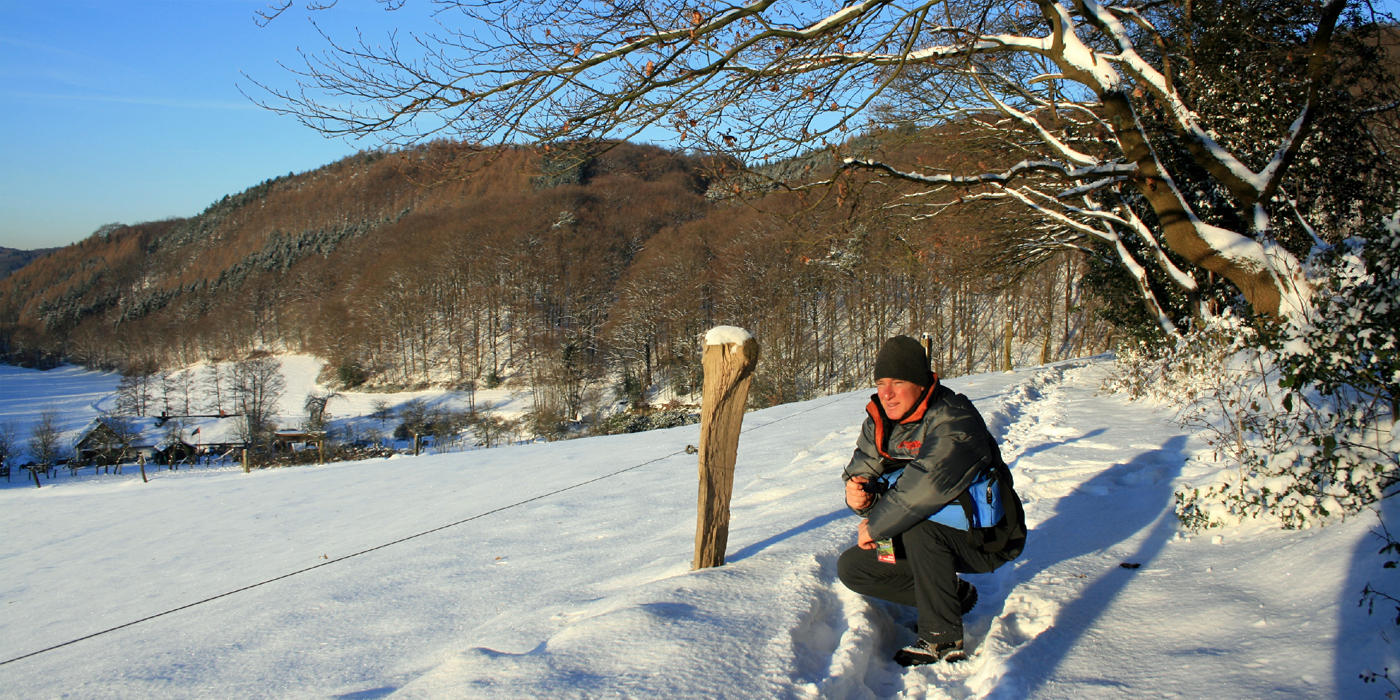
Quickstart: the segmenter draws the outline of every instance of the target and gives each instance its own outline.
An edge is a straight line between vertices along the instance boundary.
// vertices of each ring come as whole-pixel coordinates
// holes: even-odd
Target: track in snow
[[[1101,541],[1071,541],[1059,532],[1074,525],[1076,518],[1059,516],[1069,500],[1093,509],[1122,489],[1153,492],[1133,496],[1132,502],[1158,500],[1156,514],[1161,514],[1160,495],[1182,464],[1184,436],[1164,434],[1163,420],[1144,407],[1129,408],[1143,424],[1131,426],[1144,432],[1133,446],[1142,454],[1120,465],[1121,449],[1101,438],[1111,427],[1076,424],[1064,416],[1063,405],[1082,399],[1087,391],[1080,383],[1066,390],[1066,378],[1094,372],[1093,363],[1080,361],[1051,366],[1002,391],[985,397],[974,383],[962,389],[977,404],[1013,469],[1031,528],[1026,554],[992,574],[967,576],[980,589],[979,605],[966,618],[965,634],[972,657],[962,664],[903,669],[889,660],[896,647],[915,642],[913,610],[867,599],[850,592],[836,580],[835,563],[840,547],[817,557],[822,564],[813,571],[821,585],[812,595],[811,615],[792,631],[797,645],[808,653],[800,667],[815,680],[799,688],[812,698],[934,698],[1015,697],[1036,688],[1017,668],[1031,666],[1021,661],[1023,655],[1044,660],[1054,655],[1031,648],[1056,624],[1063,607],[1081,598],[1089,585],[1104,583],[1087,572],[1063,570],[1065,564],[1094,549],[1111,548],[1136,531],[1132,519],[1102,534]],[[1175,519],[1156,518],[1156,524],[1174,531]],[[1129,573],[1108,570],[1109,578]]]

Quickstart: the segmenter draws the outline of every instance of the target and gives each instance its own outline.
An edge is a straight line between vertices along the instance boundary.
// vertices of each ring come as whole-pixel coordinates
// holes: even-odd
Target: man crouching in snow
[[[955,574],[989,572],[1019,555],[1024,543],[1024,518],[997,445],[971,401],[940,384],[919,341],[904,335],[887,339],[877,357],[874,374],[876,386],[853,458],[844,473],[846,503],[861,517],[857,546],[841,554],[837,571],[842,582],[854,592],[918,608],[918,641],[895,654],[895,661],[905,666],[964,660],[962,616],[976,606],[977,590]]]

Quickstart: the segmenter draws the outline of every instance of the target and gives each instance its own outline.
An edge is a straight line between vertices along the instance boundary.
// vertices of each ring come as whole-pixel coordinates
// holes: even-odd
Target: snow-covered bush
[[[606,435],[630,433],[669,428],[698,423],[699,415],[682,409],[655,411],[647,414],[637,413],[618,413],[592,426],[592,433],[599,435]]]
[[[1313,264],[1320,282],[1309,323],[1282,326],[1267,347],[1247,347],[1255,334],[1241,326],[1236,333],[1238,351],[1219,355],[1214,390],[1193,399],[1181,412],[1182,424],[1204,429],[1219,453],[1238,467],[1221,471],[1213,483],[1178,492],[1178,514],[1187,525],[1208,528],[1245,517],[1276,517],[1287,527],[1306,527],[1319,517],[1353,514],[1377,500],[1400,476],[1400,438],[1394,430],[1400,377],[1400,216],[1397,212],[1365,240],[1354,238],[1318,254]]]
[[[1215,385],[1182,407],[1177,421],[1204,434],[1222,468],[1209,481],[1177,491],[1177,512],[1183,523],[1192,528],[1216,527],[1247,519],[1275,519],[1286,528],[1307,528],[1322,518],[1355,514],[1382,497],[1385,488],[1396,480],[1397,467],[1390,415],[1376,413],[1374,404],[1358,400],[1358,392],[1345,386],[1329,393],[1314,386],[1285,387],[1293,378],[1284,379],[1279,354],[1260,345],[1219,356],[1220,364],[1206,377]]]
[[[1214,320],[1207,329],[1190,332],[1181,342],[1165,340],[1155,342],[1140,340],[1130,345],[1120,346],[1116,351],[1117,361],[1100,388],[1108,392],[1126,394],[1130,400],[1148,399],[1180,408],[1194,402],[1204,394],[1217,390],[1218,377],[1214,375],[1223,358],[1230,357],[1244,349],[1254,341],[1252,335],[1243,334],[1245,326],[1229,313]]]
[[[1394,433],[1395,346],[1400,320],[1392,318],[1397,291],[1394,261],[1400,258],[1394,219],[1385,233],[1372,237],[1369,254],[1356,242],[1340,253],[1325,255],[1315,262],[1323,282],[1312,323],[1294,328],[1269,328],[1267,333],[1227,312],[1174,344],[1159,346],[1142,344],[1121,350],[1116,372],[1104,383],[1106,389],[1177,406],[1177,422],[1204,435],[1220,468],[1212,478],[1177,491],[1177,514],[1189,528],[1217,527],[1249,518],[1272,519],[1289,528],[1305,528],[1325,517],[1354,514],[1379,499],[1400,474],[1400,442]]]

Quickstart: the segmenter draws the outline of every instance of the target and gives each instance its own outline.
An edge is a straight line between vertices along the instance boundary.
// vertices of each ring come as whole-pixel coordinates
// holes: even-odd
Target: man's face
[[[888,378],[881,378],[876,383],[877,393],[886,415],[895,420],[903,419],[914,407],[923,392],[925,387],[903,380]]]

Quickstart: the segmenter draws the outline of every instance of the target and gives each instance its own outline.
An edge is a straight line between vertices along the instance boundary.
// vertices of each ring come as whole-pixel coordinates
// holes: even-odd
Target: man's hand
[[[871,537],[868,531],[868,519],[863,519],[859,525],[858,530],[858,547],[865,549],[875,549],[878,545]]]
[[[868,483],[868,478],[861,476],[855,476],[845,482],[846,503],[854,510],[863,510],[870,507],[874,501],[874,495],[864,490],[864,485]]]

